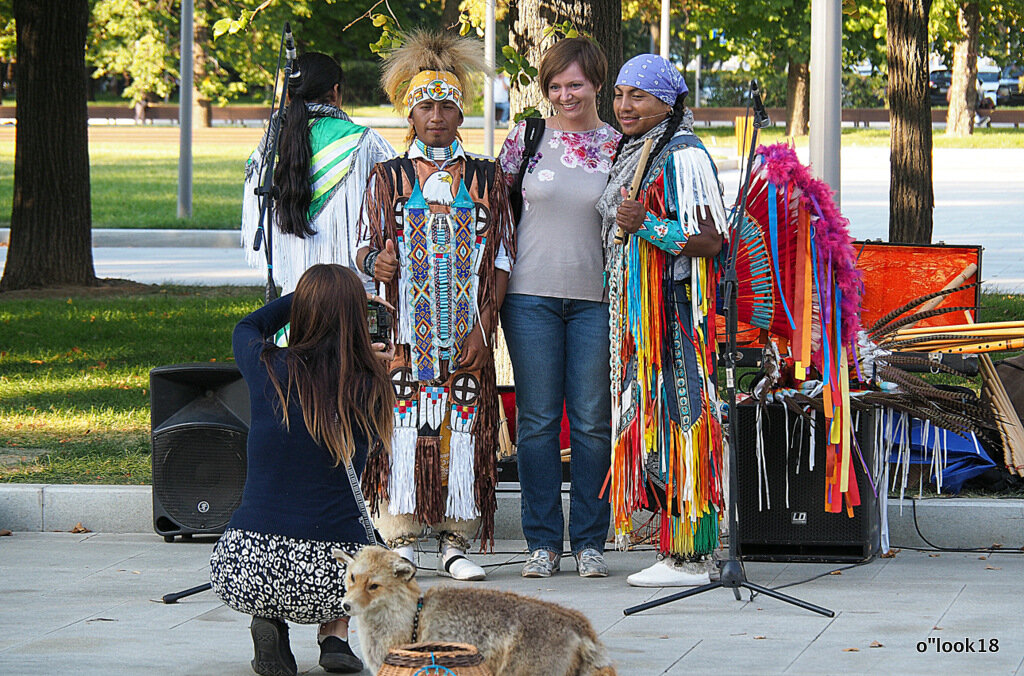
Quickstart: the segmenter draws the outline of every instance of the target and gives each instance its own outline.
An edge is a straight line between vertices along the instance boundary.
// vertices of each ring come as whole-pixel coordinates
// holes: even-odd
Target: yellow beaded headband
[[[450,71],[424,70],[415,75],[410,81],[404,100],[405,108],[410,111],[417,104],[425,100],[440,101],[448,100],[454,102],[461,112],[463,112],[463,94],[459,80]]]

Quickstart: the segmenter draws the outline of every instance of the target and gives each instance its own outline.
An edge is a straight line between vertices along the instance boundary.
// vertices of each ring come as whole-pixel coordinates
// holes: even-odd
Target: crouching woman
[[[371,342],[367,327],[365,291],[355,273],[339,265],[313,265],[299,279],[295,292],[265,305],[239,322],[232,337],[235,359],[247,385],[251,402],[251,421],[247,445],[247,475],[242,500],[211,556],[211,580],[214,591],[230,607],[253,617],[250,627],[254,646],[253,671],[272,676],[297,674],[297,666],[289,645],[287,621],[302,624],[319,624],[320,665],[331,672],[356,673],[363,668],[347,643],[348,619],[341,607],[344,571],[330,554],[333,547],[353,553],[369,541],[348,476],[349,464],[360,475],[371,447],[381,452],[391,437],[394,394],[382,359],[391,356]],[[289,347],[279,348],[270,341],[277,331],[290,322]]]

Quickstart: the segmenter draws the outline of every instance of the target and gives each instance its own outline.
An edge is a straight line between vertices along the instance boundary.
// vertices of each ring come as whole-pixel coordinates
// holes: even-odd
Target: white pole
[[[830,186],[834,192],[836,205],[840,205],[841,96],[842,0],[812,0],[811,11],[810,109],[809,150],[812,173]]]
[[[701,79],[702,59],[700,51],[702,44],[702,39],[700,35],[696,35],[696,48],[697,52],[696,59],[696,67],[694,83],[695,84],[694,101],[694,105],[699,108],[701,104]]]
[[[485,156],[494,157],[494,140],[495,118],[494,102],[495,58],[495,0],[486,0],[485,15],[485,53],[486,69],[484,99],[484,116]]]
[[[661,5],[660,47],[660,55],[667,60],[669,57],[669,50],[671,38],[670,29],[670,0],[662,0]]]
[[[193,73],[193,17],[194,9],[193,0],[182,0],[181,32],[180,37],[180,62],[179,122],[180,132],[178,174],[178,199],[177,212],[178,218],[192,218],[192,103]]]

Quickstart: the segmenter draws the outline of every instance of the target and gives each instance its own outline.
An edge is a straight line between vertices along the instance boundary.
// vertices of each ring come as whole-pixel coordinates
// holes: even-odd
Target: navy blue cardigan
[[[227,527],[262,533],[286,536],[291,538],[343,543],[366,543],[367,539],[344,465],[334,466],[334,461],[328,450],[314,441],[306,428],[297,395],[293,389],[289,411],[290,431],[285,427],[280,414],[280,402],[260,355],[267,341],[288,322],[292,297],[291,293],[262,307],[241,320],[233,331],[233,348],[235,359],[248,387],[251,405],[251,422],[247,443],[247,476],[241,503]],[[360,476],[366,462],[368,442],[361,430],[352,428],[355,444],[354,465]],[[287,384],[287,373],[284,361],[285,349],[276,353],[273,364],[282,387]]]

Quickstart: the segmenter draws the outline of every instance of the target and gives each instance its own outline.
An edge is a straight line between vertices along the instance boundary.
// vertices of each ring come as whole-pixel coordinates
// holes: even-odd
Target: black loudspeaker
[[[877,555],[880,545],[880,529],[878,503],[857,451],[853,449],[855,471],[861,502],[854,510],[852,519],[846,512],[831,513],[825,512],[825,422],[822,413],[816,413],[814,459],[814,471],[808,469],[810,422],[793,425],[799,416],[791,411],[787,417],[782,404],[771,403],[763,410],[762,429],[766,470],[758,471],[756,405],[737,406],[738,424],[736,455],[738,527],[737,551],[740,560],[784,562],[867,562]],[[853,414],[857,427],[855,435],[867,467],[873,467],[875,449],[873,433],[877,412],[873,409]],[[766,474],[771,508],[764,499],[764,486],[760,503],[758,489],[762,474]],[[790,428],[788,454],[785,428],[787,420]],[[788,477],[788,506],[786,499],[787,473]]]
[[[170,543],[177,536],[189,537],[194,534],[221,534],[241,500],[246,477],[246,446],[250,413],[248,391],[237,367],[231,364],[207,364],[201,363],[158,367],[150,371],[150,385],[153,499],[154,530]]]

